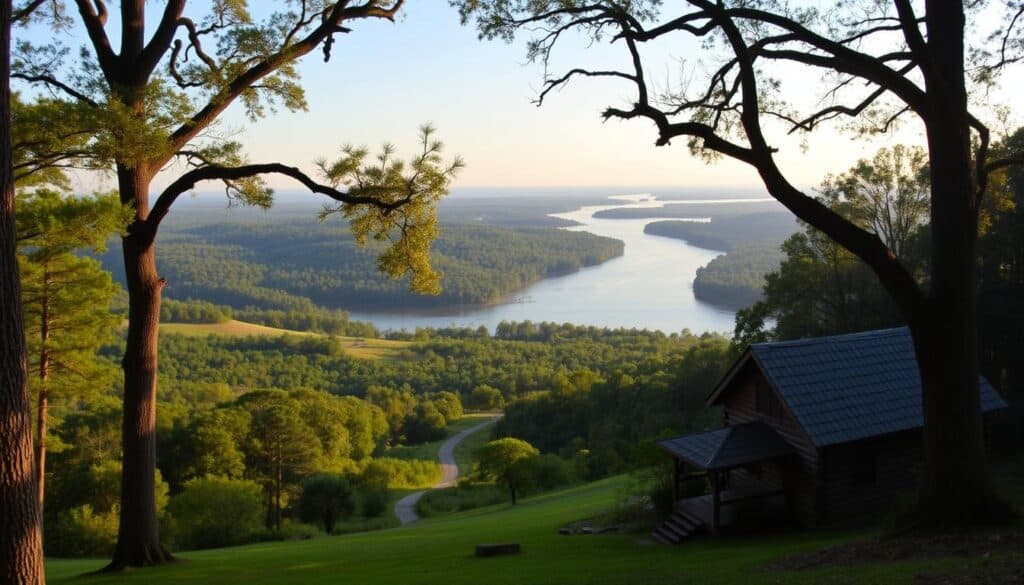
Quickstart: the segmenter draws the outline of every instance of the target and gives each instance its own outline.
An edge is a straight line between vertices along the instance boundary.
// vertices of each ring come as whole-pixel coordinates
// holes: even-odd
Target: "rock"
[[[571,529],[567,527],[563,527],[558,530],[558,534],[563,535],[572,535],[573,533]]]
[[[593,528],[588,526],[581,528],[581,533],[586,534],[593,534],[594,532]]]

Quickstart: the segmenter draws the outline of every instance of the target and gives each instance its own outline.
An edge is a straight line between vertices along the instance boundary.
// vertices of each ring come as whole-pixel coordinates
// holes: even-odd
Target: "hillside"
[[[239,308],[253,306],[268,309],[311,311],[315,306],[333,309],[433,308],[456,305],[477,305],[490,303],[544,278],[570,273],[623,254],[622,242],[589,234],[537,228],[515,230],[485,225],[449,225],[443,229],[434,246],[432,255],[434,267],[443,273],[442,292],[436,297],[409,293],[406,279],[395,280],[378,272],[375,249],[358,247],[344,223],[331,221],[321,225],[309,220],[294,219],[270,223],[227,223],[194,226],[165,232],[161,237],[160,268],[168,283],[166,296],[178,299],[195,298]],[[122,279],[120,250],[114,247],[101,257],[105,267]]]
[[[938,577],[974,577],[1020,564],[1020,552],[990,542],[991,553],[976,551],[970,557],[955,549],[934,556],[896,555],[895,559],[855,560],[817,561],[779,562],[789,557],[872,536],[871,532],[835,533],[784,533],[763,537],[699,540],[673,547],[652,544],[644,533],[566,536],[557,534],[559,526],[608,511],[629,483],[623,476],[532,498],[514,507],[500,505],[437,519],[430,519],[399,529],[302,541],[271,543],[180,554],[184,562],[116,576],[117,583],[154,583],[177,585],[229,582],[256,585],[286,583],[305,585],[336,583],[478,585],[482,583],[518,585],[741,583],[907,583],[935,582]],[[48,583],[110,583],[109,576],[81,576],[104,566],[103,560],[50,560],[47,564]],[[524,549],[521,555],[481,559],[471,556],[474,545],[487,542],[519,542]]]
[[[698,270],[693,284],[694,294],[700,300],[724,307],[735,308],[747,307],[760,299],[765,275],[777,269],[784,256],[778,247],[785,239],[798,230],[798,224],[789,212],[765,212],[759,213],[713,217],[711,223],[700,223],[677,221],[658,221],[647,224],[644,230],[647,234],[684,240],[692,245],[726,252]]]
[[[255,336],[278,337],[289,335],[304,336],[324,336],[320,334],[276,328],[234,320],[221,323],[161,323],[161,333],[197,337],[212,335],[228,337],[251,337]],[[410,346],[410,342],[373,338],[351,337],[331,337],[349,357],[372,359],[394,358],[402,350]]]

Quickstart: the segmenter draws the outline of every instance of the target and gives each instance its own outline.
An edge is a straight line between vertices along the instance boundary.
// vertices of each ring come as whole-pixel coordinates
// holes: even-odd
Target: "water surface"
[[[692,288],[696,270],[723,252],[698,248],[679,240],[644,234],[642,229],[653,219],[601,219],[592,217],[595,212],[616,208],[657,208],[665,204],[649,195],[627,195],[609,198],[617,201],[607,205],[589,206],[553,216],[575,221],[581,224],[568,229],[619,239],[625,243],[623,256],[569,275],[543,280],[492,306],[446,310],[442,313],[388,312],[352,312],[352,319],[373,322],[377,327],[387,330],[414,329],[418,327],[488,327],[492,332],[500,321],[546,321],[605,327],[632,327],[675,332],[687,328],[695,332],[711,331],[732,332],[734,311],[704,303],[695,298]],[[740,204],[744,202],[722,199],[722,203]],[[710,221],[695,216],[688,221]]]

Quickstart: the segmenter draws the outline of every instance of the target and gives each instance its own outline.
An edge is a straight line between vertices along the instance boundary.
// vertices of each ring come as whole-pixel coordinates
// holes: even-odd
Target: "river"
[[[606,205],[584,206],[577,210],[552,216],[579,222],[577,226],[563,229],[588,232],[621,240],[624,244],[624,255],[596,266],[589,267],[568,275],[543,280],[492,306],[448,310],[443,313],[387,312],[352,312],[352,319],[371,322],[383,330],[412,330],[418,327],[488,327],[492,332],[500,321],[546,321],[605,327],[643,328],[671,333],[687,328],[694,332],[710,331],[731,333],[734,323],[734,311],[708,304],[695,298],[692,287],[697,269],[722,253],[689,245],[685,241],[644,234],[644,226],[653,219],[604,219],[592,217],[597,211],[618,208],[656,208],[666,204],[649,195],[623,195],[609,198],[622,202]],[[742,203],[746,200],[693,201],[697,203]],[[708,221],[705,217],[691,221]]]

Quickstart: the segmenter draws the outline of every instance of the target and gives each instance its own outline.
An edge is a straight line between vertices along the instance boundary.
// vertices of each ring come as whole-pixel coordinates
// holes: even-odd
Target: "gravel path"
[[[454,456],[454,448],[470,435],[480,431],[495,423],[501,417],[495,417],[463,430],[449,438],[441,445],[438,456],[442,470],[442,480],[429,489],[436,489],[454,486],[459,476],[459,469]],[[423,490],[407,495],[395,503],[395,514],[402,525],[413,523],[420,519],[416,511],[416,505],[419,500],[428,490]]]

